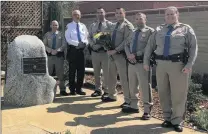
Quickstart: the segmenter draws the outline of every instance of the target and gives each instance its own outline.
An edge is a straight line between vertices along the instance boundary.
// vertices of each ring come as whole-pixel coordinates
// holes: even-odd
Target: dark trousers
[[[82,90],[81,89],[83,85],[84,76],[85,70],[85,61],[83,49],[76,49],[75,47],[71,46],[69,47],[68,48],[67,53],[67,57],[69,64],[69,87],[71,92],[76,92],[74,91],[78,92]],[[75,75],[77,71],[77,81],[75,84]]]

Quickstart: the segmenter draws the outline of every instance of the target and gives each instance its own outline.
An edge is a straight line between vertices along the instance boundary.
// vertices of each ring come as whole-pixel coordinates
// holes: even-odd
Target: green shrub
[[[208,131],[208,109],[203,109],[205,110],[200,110],[196,112],[195,113],[193,119],[193,123],[198,126],[198,128]]]
[[[206,99],[204,95],[203,96],[201,88],[203,86],[200,84],[196,84],[191,81],[190,81],[189,85],[189,89],[187,97],[187,109],[190,113],[195,112],[198,107],[198,104],[204,100]]]
[[[191,78],[193,83],[203,84],[202,83],[202,79],[203,79],[201,74],[196,73],[192,73]]]
[[[68,130],[64,133],[66,134],[70,134],[72,133]]]

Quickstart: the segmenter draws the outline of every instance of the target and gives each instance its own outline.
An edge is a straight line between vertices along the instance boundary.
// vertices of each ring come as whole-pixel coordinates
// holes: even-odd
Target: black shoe
[[[77,95],[76,94],[75,90],[74,92],[70,92],[69,95],[73,96]]]
[[[165,128],[169,128],[173,126],[171,122],[169,121],[165,121],[160,125]]]
[[[145,112],[141,118],[141,120],[150,120],[151,116],[150,114],[146,113]]]
[[[103,97],[102,100],[102,102],[113,102],[118,101],[116,99],[112,99],[109,97]]]
[[[69,94],[65,91],[61,91],[60,94],[62,96],[68,96]]]
[[[86,93],[82,91],[77,91],[75,92],[79,95],[86,95]]]
[[[127,106],[130,105],[129,103],[125,102],[121,105],[120,104],[120,108],[122,108],[126,106],[127,104]]]
[[[101,99],[108,97],[108,93],[104,92],[104,93],[101,97]]]
[[[180,125],[173,125],[174,130],[177,132],[182,132],[183,131],[183,127]]]
[[[139,109],[135,109],[130,107],[123,107],[122,110],[122,112],[127,113],[139,113]]]
[[[95,97],[100,96],[103,94],[99,91],[95,91],[95,92],[91,94],[91,97]]]

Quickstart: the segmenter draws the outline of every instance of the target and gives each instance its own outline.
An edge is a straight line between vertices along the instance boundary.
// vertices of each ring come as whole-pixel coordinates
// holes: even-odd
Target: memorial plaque
[[[45,74],[46,72],[46,57],[38,57],[36,58],[23,58],[23,73],[26,74]]]

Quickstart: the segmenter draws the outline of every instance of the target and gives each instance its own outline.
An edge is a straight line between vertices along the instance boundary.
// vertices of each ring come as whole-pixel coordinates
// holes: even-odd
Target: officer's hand
[[[150,71],[148,70],[150,69],[148,65],[145,65],[143,66],[146,71]]]
[[[108,53],[107,54],[109,55],[113,55],[118,51],[114,50],[110,50],[106,52]]]
[[[53,48],[51,54],[54,55],[58,54],[57,53],[57,50],[53,50]]]
[[[52,51],[52,49],[50,48],[46,48],[46,51],[49,53],[53,52]]]
[[[129,54],[127,58],[130,60],[131,60],[135,59],[135,55],[134,54],[130,54],[130,56]]]
[[[187,74],[191,72],[191,69],[189,68],[183,68],[182,71],[183,73]]]
[[[58,47],[57,52],[61,52],[61,49],[59,48]]]

